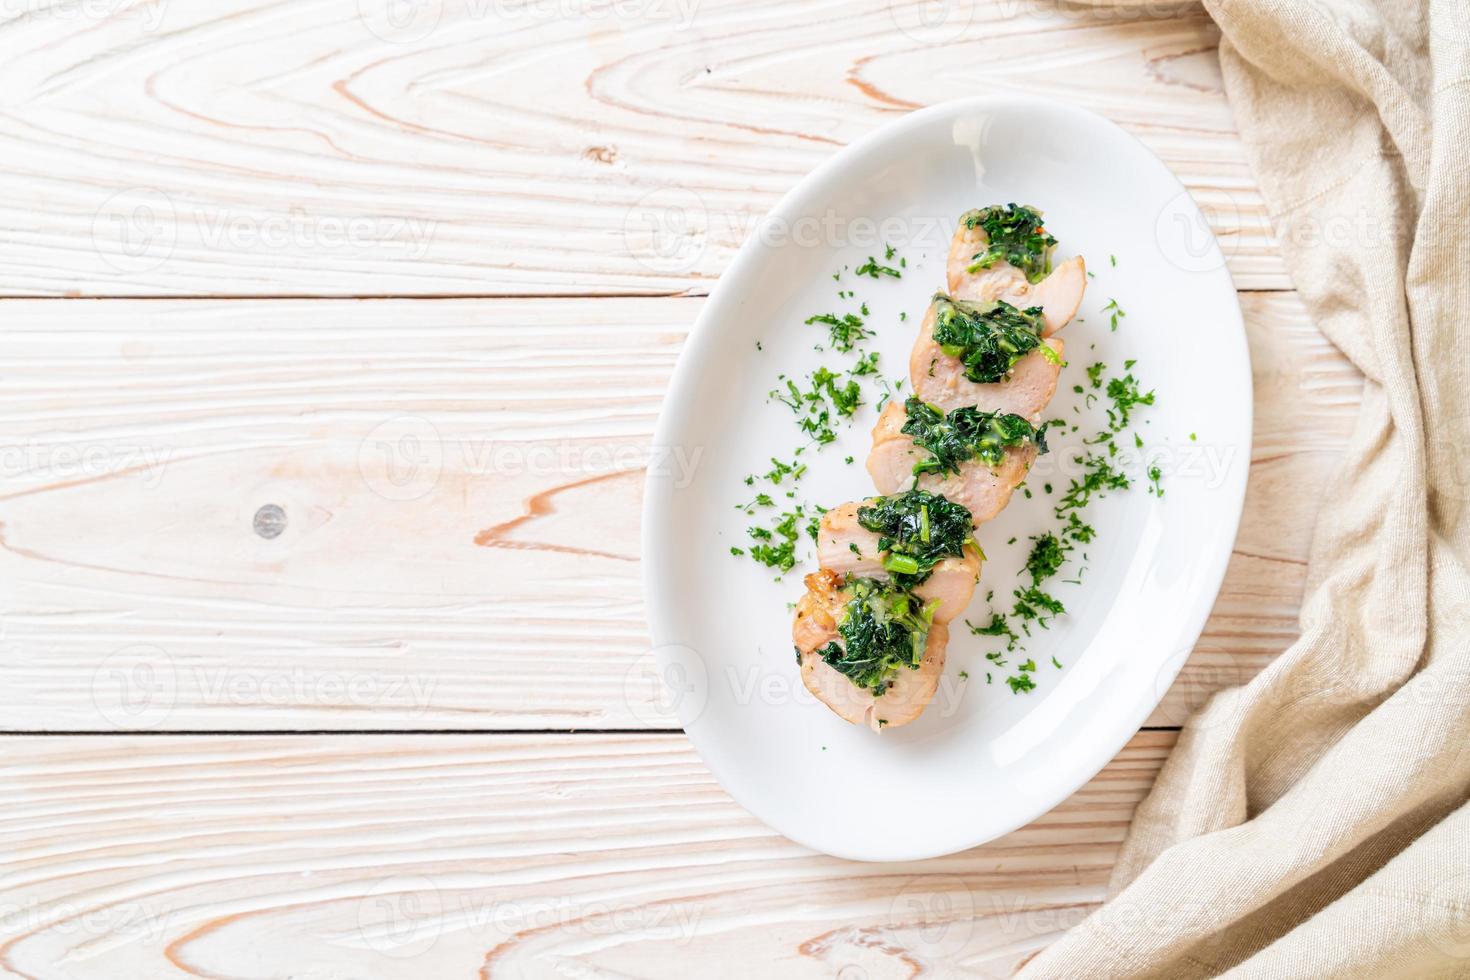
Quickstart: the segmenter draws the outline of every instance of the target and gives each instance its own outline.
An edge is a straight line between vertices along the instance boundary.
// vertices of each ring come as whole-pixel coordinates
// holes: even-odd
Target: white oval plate
[[[1183,187],[1147,149],[1111,122],[1078,108],[1031,98],[999,97],[950,102],[905,116],[836,154],[789,193],[743,247],[702,311],[682,353],[658,425],[643,514],[645,589],[658,666],[681,724],[721,784],[754,815],[797,842],[837,856],[865,860],[916,860],[969,848],[1027,824],[1082,786],[1116,754],[1156,707],[1198,638],[1223,578],[1241,512],[1250,452],[1252,394],[1249,359],[1237,296],[1215,240]],[[1052,435],[1053,448],[1006,510],[977,534],[989,557],[968,618],[982,622],[991,588],[998,608],[1018,583],[1028,537],[1053,525],[1044,481],[1068,482],[1058,468],[1103,414],[1071,391],[1095,360],[1120,373],[1125,358],[1159,400],[1136,424],[1164,472],[1164,498],[1147,494],[1145,480],[1090,507],[1087,518],[1098,530],[1082,585],[1052,584],[1069,611],[1027,646],[1038,667],[1036,692],[1015,696],[983,656],[997,645],[955,623],[940,693],[918,722],[878,734],[845,723],[805,693],[795,666],[789,605],[799,597],[810,558],[777,584],[769,571],[728,553],[751,521],[735,507],[755,494],[741,480],[801,443],[790,410],[765,398],[781,371],[800,379],[819,364],[847,363],[851,357],[814,351],[824,328],[802,324],[813,313],[843,310],[835,290],[848,287],[869,304],[885,375],[900,378],[929,296],[942,286],[944,257],[955,221],[968,207],[1015,201],[1043,208],[1061,258],[1081,253],[1095,275],[1078,319],[1064,330],[1069,364],[1047,418],[1088,419],[1081,433]],[[837,443],[807,454],[802,497],[830,506],[874,493],[864,468],[875,407],[868,405]],[[831,277],[883,252],[877,228],[909,262],[901,281]],[[1127,311],[1115,333],[1103,308],[1112,297]]]

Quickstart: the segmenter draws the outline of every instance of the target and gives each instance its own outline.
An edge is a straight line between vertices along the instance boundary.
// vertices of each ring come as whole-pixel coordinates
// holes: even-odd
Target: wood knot
[[[268,540],[278,537],[286,529],[288,521],[284,509],[275,504],[265,504],[256,511],[253,520],[253,530],[261,537]]]

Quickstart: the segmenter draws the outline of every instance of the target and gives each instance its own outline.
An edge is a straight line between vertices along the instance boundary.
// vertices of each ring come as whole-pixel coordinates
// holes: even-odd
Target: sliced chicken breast
[[[874,602],[871,585],[849,584],[849,576],[891,581],[878,548],[879,535],[858,524],[857,511],[869,501],[847,503],[824,514],[817,533],[820,570],[804,578],[807,590],[798,603],[792,632],[804,686],[843,719],[877,730],[907,724],[919,716],[934,697],[943,668],[949,623],[968,606],[980,573],[981,557],[974,543],[964,545],[965,556],[938,561],[926,581],[913,589],[913,597],[924,603],[938,602],[918,667],[897,667],[884,694],[877,696],[822,660],[821,650],[844,642],[839,626],[854,591]],[[948,294],[955,299],[977,302],[1003,301],[1020,310],[1041,308],[1040,330],[1050,353],[1037,349],[1016,361],[1005,380],[984,385],[966,379],[964,364],[945,354],[933,338],[937,307],[931,302],[909,360],[913,394],[945,412],[972,405],[983,411],[1013,413],[1037,425],[1057,386],[1065,345],[1051,336],[1075,316],[1087,285],[1085,262],[1079,256],[1058,264],[1040,283],[1030,283],[1023,271],[1002,260],[971,272],[975,255],[988,249],[989,239],[982,227],[967,228],[962,221],[951,241],[946,270]],[[924,473],[914,484],[913,466],[928,455],[901,431],[907,417],[902,403],[889,404],[873,430],[874,445],[866,464],[877,488],[887,497],[915,486],[966,508],[977,525],[1002,511],[1037,457],[1035,445],[1006,448],[1003,463],[993,468],[977,459],[961,464],[959,474]],[[912,617],[913,604],[878,591],[891,606],[854,605],[860,615]],[[929,502],[922,511],[925,529],[937,506],[954,538],[965,517],[956,508]],[[857,673],[864,682],[880,687],[885,676]],[[915,510],[898,519],[888,510],[886,520],[912,521]],[[999,372],[991,351],[985,370]],[[853,637],[867,636],[865,621]],[[902,499],[916,508],[914,495]]]
[[[1031,284],[1021,270],[1003,261],[997,261],[991,267],[970,272],[969,268],[976,254],[984,251],[989,245],[988,237],[982,228],[968,228],[961,221],[953,237],[946,267],[948,292],[953,298],[971,301],[1003,300],[1018,308],[1042,307],[1045,327],[1044,334],[1049,336],[1062,328],[1074,317],[1080,305],[1087,284],[1085,262],[1080,255],[1060,263],[1041,283]]]
[[[858,524],[857,511],[869,501],[847,503],[828,511],[821,519],[817,540],[817,554],[820,567],[844,576],[849,574],[888,581],[891,576],[883,566],[878,546],[879,535]],[[973,546],[966,546],[964,558],[947,558],[936,563],[928,579],[912,590],[925,605],[938,599],[940,603],[934,614],[934,622],[947,623],[962,614],[972,598],[982,564],[979,551]]]
[[[1039,350],[1034,350],[1016,362],[1009,378],[1002,382],[978,384],[965,377],[964,366],[958,359],[945,355],[933,338],[936,306],[932,302],[922,322],[910,359],[910,376],[914,394],[946,412],[965,406],[977,406],[982,410],[1017,414],[1035,423],[1054,394],[1062,364],[1055,363]],[[1058,337],[1042,341],[1054,351],[1059,363],[1064,355],[1064,344]]]
[[[959,474],[924,473],[918,479],[918,487],[962,505],[969,510],[976,525],[992,519],[1007,505],[1015,488],[1022,482],[1037,456],[1036,445],[1007,447],[1002,465],[993,469],[982,461],[974,460],[961,464]],[[911,437],[901,431],[907,417],[903,405],[895,402],[886,407],[873,430],[873,448],[867,460],[867,468],[879,493],[887,495],[907,489],[914,484],[913,467],[929,455],[915,445]]]
[[[828,568],[806,576],[807,592],[798,603],[793,632],[803,683],[810,692],[846,721],[878,730],[904,725],[919,717],[932,699],[943,670],[948,634],[947,626],[937,622],[931,626],[920,665],[914,669],[900,669],[889,687],[880,698],[853,683],[823,660],[819,651],[832,642],[843,643],[836,625],[848,598],[842,587],[843,578]]]

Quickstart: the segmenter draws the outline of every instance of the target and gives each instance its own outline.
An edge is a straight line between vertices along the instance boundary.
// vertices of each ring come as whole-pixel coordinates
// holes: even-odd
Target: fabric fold
[[[1452,0],[1407,4],[1393,0],[1205,0],[1223,34],[1220,55],[1226,90],[1295,286],[1317,324],[1366,376],[1358,425],[1315,528],[1299,639],[1247,686],[1218,694],[1188,725],[1138,815],[1116,866],[1110,902],[1026,967],[1026,977],[1470,977],[1470,533],[1470,99],[1470,5]]]

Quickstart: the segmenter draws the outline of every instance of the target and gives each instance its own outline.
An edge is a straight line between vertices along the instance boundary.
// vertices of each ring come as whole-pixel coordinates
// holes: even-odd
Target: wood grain
[[[0,825],[0,975],[7,978],[234,977],[744,977],[767,967],[785,977],[1004,976],[1100,902],[1118,843],[1173,740],[1172,732],[1144,732],[1074,797],[1029,826],[979,849],[928,862],[880,865],[845,862],[809,852],[763,827],[728,798],[679,736],[93,737],[5,739]]]
[[[1206,209],[1241,288],[1290,288],[1221,89],[1215,52],[1218,34],[1197,5],[1154,5],[1149,13],[1044,0],[912,4],[890,0],[428,0],[391,6],[422,15],[395,24],[385,0],[328,0],[304,5],[228,0],[195,5],[154,0],[53,4],[0,23],[0,296],[288,296],[702,294],[779,196],[840,147],[913,108],[960,96],[989,93],[1047,94],[1083,105],[1118,121],[1164,159]]]
[[[0,406],[10,440],[0,461],[0,663],[5,675],[0,722],[7,730],[282,730],[432,728],[552,729],[677,727],[639,680],[648,642],[641,607],[638,531],[642,476],[658,405],[698,299],[491,301],[7,301],[0,304]],[[1293,637],[1311,525],[1356,411],[1356,374],[1311,325],[1293,293],[1246,294],[1243,298],[1256,372],[1255,452],[1246,510],[1225,586],[1195,655],[1151,722],[1177,726],[1210,691],[1248,678]],[[288,526],[271,540],[252,530],[258,509],[279,505]]]
[[[584,731],[673,727],[640,680],[648,643],[640,599],[638,512],[654,421],[678,351],[706,292],[763,214],[822,159],[905,111],[957,96],[994,92],[1054,95],[1112,117],[1167,162],[1206,211],[1240,288],[1290,288],[1220,87],[1215,30],[1195,3],[1131,11],[1045,0],[913,4],[896,0],[431,0],[392,6],[380,0],[99,1],[0,6],[0,297],[71,297],[69,301],[0,300],[0,730],[298,731],[304,735],[98,735],[0,738],[0,978],[735,977],[1006,976],[1100,902],[1119,842],[1176,735],[1146,730],[1075,797],[1029,826],[980,849],[923,864],[861,865],[812,854],[761,826],[727,797],[679,735]],[[1311,524],[1353,420],[1360,382],[1287,292],[1243,294],[1256,378],[1256,434],[1247,508],[1225,584],[1202,639],[1150,724],[1176,726],[1215,689],[1247,679],[1294,636]],[[373,729],[492,729],[526,734],[365,735]],[[513,299],[312,300],[391,296]]]

